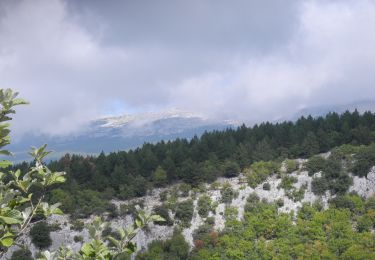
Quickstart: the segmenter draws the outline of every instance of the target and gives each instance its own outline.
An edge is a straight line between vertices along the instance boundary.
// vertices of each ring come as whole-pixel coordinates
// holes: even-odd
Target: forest
[[[267,122],[249,127],[243,125],[239,128],[204,133],[201,137],[195,137],[190,140],[180,139],[166,142],[162,141],[155,144],[146,143],[141,147],[134,150],[113,152],[108,154],[102,153],[98,156],[84,156],[67,154],[59,160],[49,162],[48,167],[54,171],[66,171],[68,180],[62,184],[53,186],[48,194],[48,199],[51,203],[62,202],[62,209],[73,217],[86,217],[93,213],[99,214],[114,208],[108,201],[114,198],[122,200],[142,196],[149,190],[156,187],[161,187],[178,182],[183,182],[193,188],[198,186],[203,182],[211,183],[218,177],[233,177],[250,166],[261,168],[266,164],[278,163],[287,158],[308,158],[319,153],[327,152],[333,148],[347,144],[355,146],[368,145],[375,141],[375,114],[368,112],[361,114],[357,111],[352,112],[348,111],[342,114],[330,113],[323,117],[302,117],[294,122],[271,123]],[[334,189],[338,192],[350,184],[350,179],[345,175],[337,174],[335,160],[331,160],[327,165],[313,157],[314,166],[328,168],[326,179],[316,180],[316,190]],[[366,174],[364,169],[374,162],[368,147],[357,156],[362,156],[353,173],[359,175]],[[255,172],[249,178],[249,185],[253,182],[257,183],[265,178]],[[337,179],[335,187],[323,187],[328,179]],[[13,166],[18,169],[27,169],[30,165],[26,162]]]

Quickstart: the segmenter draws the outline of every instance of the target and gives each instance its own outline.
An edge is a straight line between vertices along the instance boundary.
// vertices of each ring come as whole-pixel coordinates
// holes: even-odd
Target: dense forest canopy
[[[361,145],[367,145],[375,141],[375,114],[370,112],[361,114],[357,111],[347,112],[340,115],[336,113],[330,113],[323,117],[314,118],[310,116],[301,118],[294,122],[271,123],[267,122],[251,127],[242,126],[237,128],[204,133],[201,137],[195,137],[190,140],[180,139],[166,142],[162,141],[155,144],[146,143],[141,147],[134,150],[114,152],[107,154],[102,153],[98,156],[84,156],[67,154],[59,160],[50,162],[48,166],[53,170],[67,172],[67,182],[54,189],[50,194],[49,198],[52,202],[62,201],[65,212],[70,213],[78,213],[82,216],[94,213],[99,213],[108,206],[106,201],[113,198],[124,199],[143,196],[151,187],[161,187],[177,181],[182,181],[194,187],[203,182],[211,182],[220,176],[233,177],[241,170],[255,162],[275,160],[289,158],[307,158],[318,153],[326,152],[333,148],[344,144]],[[15,167],[27,168],[29,163],[24,163]]]

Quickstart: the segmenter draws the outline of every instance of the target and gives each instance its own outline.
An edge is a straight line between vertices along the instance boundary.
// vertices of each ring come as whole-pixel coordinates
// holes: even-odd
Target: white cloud
[[[21,0],[0,3],[0,83],[2,87],[11,87],[21,92],[22,96],[30,100],[32,105],[20,109],[15,121],[15,127],[18,134],[32,131],[51,134],[69,134],[77,132],[90,120],[107,113],[110,107],[119,107],[131,110],[141,110],[171,107],[185,109],[215,117],[235,119],[251,122],[285,117],[301,107],[314,105],[349,102],[360,99],[375,99],[373,72],[375,68],[375,3],[371,1],[267,1],[263,4],[246,0],[236,4],[222,2],[218,5],[208,1],[205,6],[193,1],[190,8],[181,3],[169,4],[168,14],[161,4],[150,13],[149,6],[139,3],[134,7],[124,0],[124,6],[103,5],[96,1],[79,2],[87,5],[90,15],[75,6],[76,1],[66,2],[59,0]],[[277,13],[269,6],[273,4],[279,7]]]
[[[223,74],[208,73],[199,78],[187,79],[176,90],[170,91],[174,105],[182,104],[188,109],[193,109],[197,107],[206,111],[212,115],[223,115],[253,122],[266,119],[271,120],[284,117],[291,114],[301,107],[325,104],[334,104],[361,99],[375,98],[375,80],[371,75],[375,68],[375,32],[373,28],[375,21],[375,3],[368,1],[342,2],[326,2],[308,1],[301,6],[300,15],[299,30],[291,36],[288,44],[271,53],[261,56],[251,57],[245,62],[239,63]]]

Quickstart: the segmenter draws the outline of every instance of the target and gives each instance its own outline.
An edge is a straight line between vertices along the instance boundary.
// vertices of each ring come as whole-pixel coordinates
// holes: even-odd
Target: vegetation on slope
[[[305,203],[294,220],[293,214],[279,214],[277,210],[278,205],[259,201],[256,195],[251,195],[245,208],[246,212],[243,222],[231,216],[234,209],[229,208],[226,212],[226,227],[222,232],[218,233],[214,231],[210,225],[206,223],[195,232],[195,246],[188,256],[180,257],[176,251],[172,251],[168,245],[173,243],[183,247],[184,242],[172,239],[165,242],[154,241],[147,252],[137,254],[137,259],[219,259],[338,259],[375,259],[375,236],[371,231],[375,226],[375,198],[364,200],[355,194],[339,196],[331,202],[330,209],[324,211],[319,204],[310,205]]]
[[[78,217],[85,217],[93,213],[100,214],[108,209],[108,201],[113,198],[124,199],[143,196],[150,188],[164,186],[181,180],[195,187],[204,182],[211,182],[222,176],[234,176],[238,170],[247,168],[254,163],[277,161],[287,158],[308,158],[318,153],[326,152],[343,144],[360,145],[368,145],[375,141],[375,115],[369,111],[361,115],[356,111],[341,114],[331,113],[324,117],[302,117],[295,122],[286,122],[273,124],[265,123],[251,127],[242,126],[236,129],[206,133],[189,141],[184,139],[154,144],[146,144],[135,150],[116,152],[108,154],[101,153],[98,157],[90,156],[66,155],[59,160],[51,162],[48,166],[53,170],[67,172],[67,181],[48,195],[51,202],[62,201],[64,211]],[[353,161],[358,161],[352,169],[354,173],[360,176],[367,174],[369,167],[375,164],[375,156],[371,156],[373,147],[368,150],[357,154]],[[327,170],[322,179],[316,181],[316,191],[330,189],[337,193],[343,192],[333,187],[320,187],[329,179],[336,178],[340,182],[347,183],[351,181],[344,175],[334,176]],[[263,180],[267,174],[257,168],[264,167],[269,171],[271,167],[253,164],[253,174],[249,174],[249,185],[255,185]],[[287,166],[288,171],[294,170],[296,166],[289,162]],[[26,162],[16,167],[23,169],[30,167]]]

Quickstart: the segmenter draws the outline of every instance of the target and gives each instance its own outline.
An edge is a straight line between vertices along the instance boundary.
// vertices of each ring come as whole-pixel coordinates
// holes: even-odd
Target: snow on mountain
[[[27,152],[31,146],[38,146],[42,144],[47,143],[54,152],[55,158],[59,157],[66,153],[97,154],[103,151],[108,152],[132,149],[142,145],[146,142],[155,142],[163,140],[172,140],[178,138],[191,138],[195,135],[199,136],[206,131],[221,130],[239,125],[236,121],[228,121],[214,120],[194,113],[172,109],[167,111],[155,112],[151,112],[128,115],[104,117],[93,121],[80,133],[73,136],[63,136],[55,137],[44,135],[38,135],[29,134],[9,147],[16,155],[14,159],[17,161],[29,159]]]

